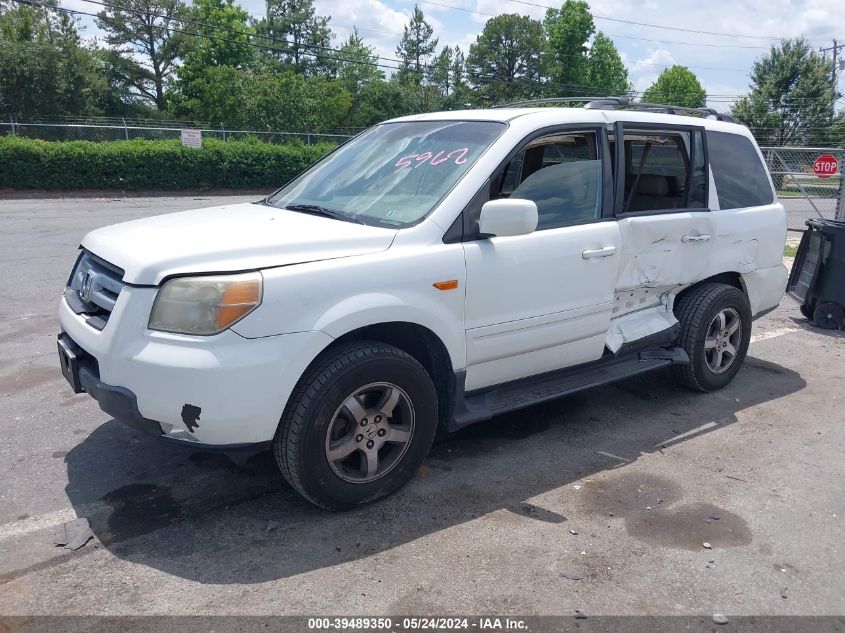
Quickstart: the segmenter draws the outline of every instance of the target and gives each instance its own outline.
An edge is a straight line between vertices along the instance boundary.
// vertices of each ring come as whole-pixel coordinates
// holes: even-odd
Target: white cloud
[[[642,92],[652,85],[662,71],[666,68],[674,65],[676,61],[672,53],[665,49],[660,49],[652,50],[646,57],[633,61],[627,60],[627,55],[622,54],[623,62],[627,65],[629,72],[629,79],[633,83],[635,91]]]

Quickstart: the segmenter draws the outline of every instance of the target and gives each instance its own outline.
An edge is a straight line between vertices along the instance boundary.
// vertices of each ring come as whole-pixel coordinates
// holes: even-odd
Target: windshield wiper
[[[353,222],[365,225],[367,224],[358,218],[322,206],[310,204],[291,204],[284,207],[286,209],[298,212],[332,218],[344,221]]]

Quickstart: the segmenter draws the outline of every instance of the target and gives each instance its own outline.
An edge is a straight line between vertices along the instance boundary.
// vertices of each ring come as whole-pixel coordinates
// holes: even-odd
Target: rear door
[[[622,244],[619,276],[616,283],[614,317],[655,305],[666,290],[702,279],[709,267],[709,260],[717,237],[714,233],[712,217],[708,207],[709,175],[702,127],[646,124],[626,122],[616,124],[612,138],[615,162],[615,214],[619,221]]]

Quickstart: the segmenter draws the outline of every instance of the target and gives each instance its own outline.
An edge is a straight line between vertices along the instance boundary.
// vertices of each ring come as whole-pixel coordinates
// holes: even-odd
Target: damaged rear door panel
[[[607,346],[615,353],[623,344],[663,332],[671,332],[677,322],[669,307],[668,294],[708,277],[716,234],[713,215],[708,206],[710,179],[702,126],[657,126],[640,123],[616,124],[613,135],[615,163],[615,213],[618,220],[622,246],[614,299],[613,322],[607,336]]]

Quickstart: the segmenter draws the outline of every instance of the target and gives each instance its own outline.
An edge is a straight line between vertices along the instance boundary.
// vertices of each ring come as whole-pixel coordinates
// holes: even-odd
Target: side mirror
[[[538,221],[538,210],[535,202],[529,200],[508,198],[504,199],[491,200],[485,203],[480,211],[479,230],[482,235],[493,236],[515,236],[533,233],[536,229]]]

